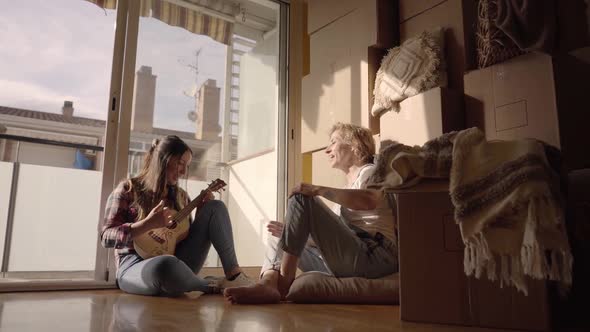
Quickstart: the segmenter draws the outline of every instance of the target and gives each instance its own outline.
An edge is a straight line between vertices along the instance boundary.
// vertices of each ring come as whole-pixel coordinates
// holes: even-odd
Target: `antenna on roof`
[[[198,111],[199,103],[199,89],[198,85],[199,75],[199,57],[201,56],[202,48],[203,47],[199,47],[194,53],[195,58],[194,63],[184,63],[179,59],[179,63],[183,64],[188,67],[194,72],[194,83],[192,89],[189,91],[183,91],[184,95],[194,100],[194,105],[193,110],[188,111],[188,119],[193,122],[196,121],[196,112]],[[194,115],[190,113],[195,113]]]

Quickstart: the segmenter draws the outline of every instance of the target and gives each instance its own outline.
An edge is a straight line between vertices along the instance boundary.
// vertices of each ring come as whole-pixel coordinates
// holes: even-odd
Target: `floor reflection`
[[[0,331],[89,331],[93,332],[106,331],[252,331],[260,332],[273,331],[344,331],[383,330],[391,331],[392,327],[399,326],[399,312],[392,306],[349,306],[327,305],[299,305],[291,304],[256,306],[226,304],[220,295],[202,296],[198,299],[180,298],[163,298],[129,295],[116,290],[101,291],[21,293],[0,294]],[[377,314],[377,320],[370,317]]]

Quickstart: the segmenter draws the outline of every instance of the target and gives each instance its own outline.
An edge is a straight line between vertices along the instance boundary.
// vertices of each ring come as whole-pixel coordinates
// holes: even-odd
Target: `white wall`
[[[61,271],[94,270],[95,261],[98,218],[100,206],[101,172],[95,171],[81,170],[21,164],[18,179],[18,189],[16,197],[12,239],[8,271]]]
[[[229,173],[229,192],[228,207],[232,221],[237,257],[241,266],[261,266],[262,264],[267,236],[266,225],[268,221],[277,219],[277,155],[275,151],[253,159],[241,162],[232,166]]]

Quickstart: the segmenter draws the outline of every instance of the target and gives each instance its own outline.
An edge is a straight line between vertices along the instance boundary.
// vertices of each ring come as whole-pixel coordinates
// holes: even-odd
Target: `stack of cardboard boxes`
[[[476,0],[429,0],[415,1],[403,0],[399,2],[400,22],[400,39],[401,43],[410,38],[418,36],[421,32],[439,27],[445,28],[444,48],[448,79],[448,87],[438,88],[438,92],[427,92],[409,98],[400,105],[400,113],[388,112],[382,115],[380,119],[380,133],[383,140],[389,139],[410,145],[419,145],[448,131],[459,130],[465,128],[463,101],[463,75],[469,69],[474,68],[475,62],[474,31],[476,12]],[[405,132],[399,129],[405,127]]]
[[[399,43],[397,31],[399,27],[396,3],[389,0],[307,0],[307,31],[309,35],[309,72],[304,75],[301,85],[301,152],[307,156],[303,159],[311,162],[306,175],[314,184],[339,187],[344,185],[346,180],[343,174],[339,170],[331,169],[323,151],[329,140],[328,133],[332,125],[338,122],[353,123],[379,130],[379,121],[370,116],[371,106],[369,102],[380,60],[388,49]]]
[[[583,0],[557,1],[557,51],[553,54],[529,53],[483,69],[475,68],[475,34],[477,0],[401,0],[399,4],[400,18],[400,43],[422,32],[440,26],[446,28],[445,47],[449,83],[447,87],[433,89],[401,102],[400,113],[388,112],[380,117],[380,140],[396,140],[409,145],[419,145],[446,132],[476,126],[485,131],[487,139],[537,138],[561,149],[566,170],[590,167],[590,153],[585,152],[590,142],[587,132],[589,107],[587,100],[590,95],[590,59],[586,62],[570,55],[570,51],[589,45]],[[401,314],[403,320],[501,328],[546,331],[552,329],[549,283],[531,280],[529,296],[525,296],[512,288],[500,288],[498,283],[466,277],[463,271],[463,246],[459,230],[453,218],[453,208],[448,193],[448,185],[443,183],[433,186],[427,185],[393,193],[397,200],[400,254]],[[427,201],[428,209],[422,208]]]

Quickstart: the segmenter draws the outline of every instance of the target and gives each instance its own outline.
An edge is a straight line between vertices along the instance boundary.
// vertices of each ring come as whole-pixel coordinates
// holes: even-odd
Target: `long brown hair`
[[[145,154],[143,164],[143,168],[137,176],[130,179],[129,188],[133,191],[136,198],[134,204],[136,204],[138,209],[140,219],[146,216],[149,212],[159,201],[162,195],[167,189],[167,167],[170,161],[174,158],[180,159],[185,152],[189,151],[192,156],[192,151],[187,144],[177,136],[171,135],[160,139],[154,139],[150,148]],[[178,193],[177,183],[174,189]]]

